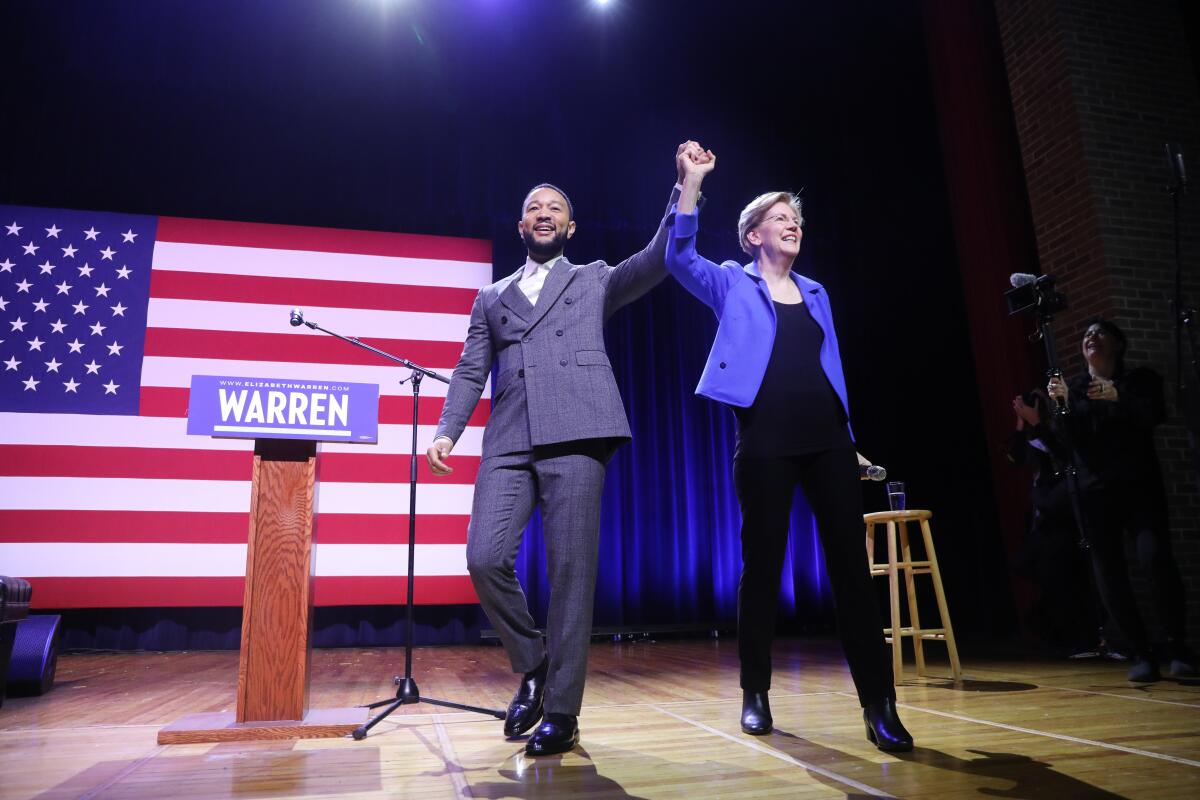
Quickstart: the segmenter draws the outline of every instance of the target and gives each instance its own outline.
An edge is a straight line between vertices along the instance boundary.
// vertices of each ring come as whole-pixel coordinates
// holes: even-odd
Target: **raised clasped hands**
[[[698,142],[690,140],[683,143],[678,147],[676,156],[677,176],[681,185],[690,177],[696,180],[700,180],[715,167],[716,158],[712,151],[704,149]]]

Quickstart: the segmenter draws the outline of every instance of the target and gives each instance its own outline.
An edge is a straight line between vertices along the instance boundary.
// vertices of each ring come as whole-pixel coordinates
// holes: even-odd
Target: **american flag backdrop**
[[[252,441],[186,436],[188,388],[192,374],[352,381],[381,385],[379,444],[320,444],[315,602],[324,605],[404,603],[412,397],[405,370],[324,334],[288,325],[289,308],[300,305],[310,320],[448,375],[459,357],[475,293],[492,278],[490,243],[481,240],[7,206],[0,205],[0,573],[29,578],[38,608],[241,605],[249,515]],[[466,531],[490,387],[455,450],[453,475],[434,480],[420,456],[415,595],[419,604],[476,602],[465,566]],[[426,378],[421,388],[418,442],[422,450],[431,442],[447,385]]]

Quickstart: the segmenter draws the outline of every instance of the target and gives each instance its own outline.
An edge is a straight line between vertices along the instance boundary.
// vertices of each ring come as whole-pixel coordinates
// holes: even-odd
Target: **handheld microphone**
[[[866,479],[877,482],[884,481],[887,476],[887,471],[884,467],[877,465],[867,465],[859,464],[859,475],[860,479]]]
[[[303,313],[301,309],[297,308],[292,308],[290,312],[290,324],[294,327],[298,327],[304,323]]]
[[[1012,273],[1010,276],[1010,285],[1015,288],[1019,288],[1036,283],[1040,280],[1038,275],[1027,273]]]

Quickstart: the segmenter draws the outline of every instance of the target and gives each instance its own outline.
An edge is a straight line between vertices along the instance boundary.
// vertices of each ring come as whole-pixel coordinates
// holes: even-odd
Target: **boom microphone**
[[[1010,283],[1013,288],[1020,288],[1038,282],[1039,276],[1028,273],[1012,273],[1010,276]]]

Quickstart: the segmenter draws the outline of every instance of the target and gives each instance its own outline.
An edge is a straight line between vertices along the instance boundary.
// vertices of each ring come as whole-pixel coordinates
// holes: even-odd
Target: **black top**
[[[825,334],[809,312],[805,303],[785,304],[774,302],[777,321],[772,351],[760,388],[753,404],[748,408],[735,408],[738,424],[736,457],[761,458],[799,455],[852,445],[844,409],[820,363],[820,350]]]
[[[1165,405],[1162,376],[1149,368],[1135,368],[1113,377],[1119,397],[1117,401],[1091,400],[1086,397],[1090,377],[1086,372],[1069,384],[1070,414],[1052,419],[1052,427],[1060,437],[1069,437],[1076,451],[1080,468],[1080,485],[1086,488],[1096,487],[1103,491],[1114,490],[1132,500],[1165,513],[1165,491],[1161,469],[1154,443],[1154,428],[1165,420]]]

